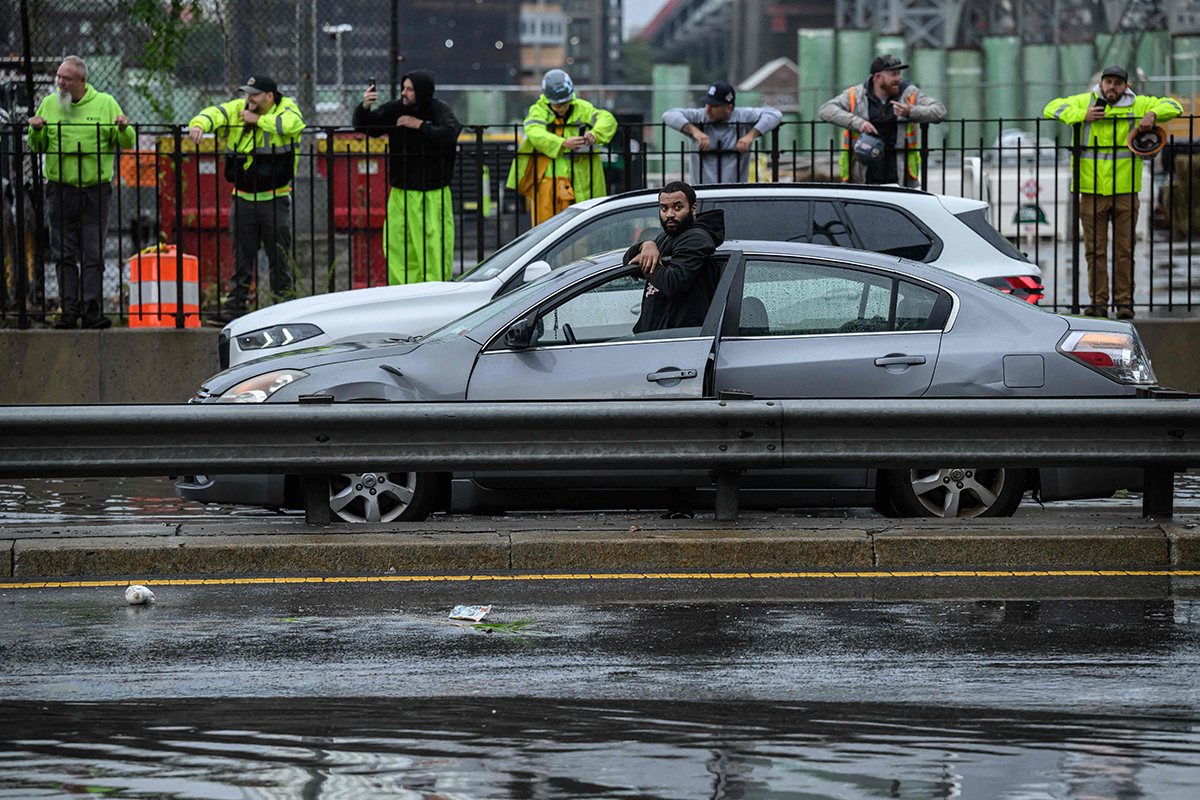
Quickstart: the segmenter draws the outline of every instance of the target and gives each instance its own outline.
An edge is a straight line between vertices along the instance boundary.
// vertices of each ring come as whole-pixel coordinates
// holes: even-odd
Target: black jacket
[[[723,209],[699,213],[688,228],[674,236],[664,231],[654,240],[663,258],[670,257],[670,265],[660,265],[648,279],[644,290],[640,316],[633,329],[634,333],[664,329],[701,326],[716,289],[721,274],[712,256],[725,237]],[[626,252],[622,263],[628,264],[639,252],[642,243],[637,243]]]
[[[462,126],[448,105],[433,97],[435,85],[432,72],[417,70],[402,77],[401,86],[405,78],[411,80],[418,100],[414,106],[407,106],[400,100],[390,101],[369,110],[359,104],[354,111],[353,124],[356,131],[374,136],[387,134],[389,138],[389,184],[398,189],[425,191],[440,189],[451,184],[458,137]],[[405,114],[424,120],[419,129],[396,126],[396,121]]]

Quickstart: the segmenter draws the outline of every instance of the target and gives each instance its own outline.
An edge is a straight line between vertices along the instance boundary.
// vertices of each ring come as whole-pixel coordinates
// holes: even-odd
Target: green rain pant
[[[388,265],[388,281],[390,285],[450,280],[452,276],[452,262],[454,250],[454,225],[451,193],[448,186],[438,190],[427,191],[391,189],[387,205],[387,217],[384,229],[384,244]]]

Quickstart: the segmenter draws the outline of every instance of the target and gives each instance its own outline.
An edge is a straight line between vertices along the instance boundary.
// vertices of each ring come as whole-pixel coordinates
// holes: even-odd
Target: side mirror
[[[531,262],[526,266],[523,279],[524,283],[530,283],[551,273],[552,269],[548,262],[542,260]]]
[[[527,317],[516,322],[505,332],[504,339],[506,347],[513,349],[524,349],[529,347],[532,341],[534,326],[532,317]]]

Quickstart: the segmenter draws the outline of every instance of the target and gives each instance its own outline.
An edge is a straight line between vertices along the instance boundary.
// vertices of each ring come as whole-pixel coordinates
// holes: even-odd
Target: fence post
[[[919,153],[921,166],[920,183],[920,187],[922,191],[928,191],[928,135],[929,123],[924,122],[919,125],[920,133]]]
[[[175,327],[182,330],[185,326],[183,303],[183,253],[182,249],[183,229],[183,203],[182,126],[172,124],[173,156],[175,170],[174,181],[175,200],[176,288],[176,302]],[[160,312],[162,299],[160,290]]]
[[[486,222],[484,202],[484,126],[476,126],[475,133],[476,203],[476,235],[477,263],[482,262],[484,258],[485,240],[485,226]]]
[[[333,136],[333,128],[327,127],[325,157],[326,166],[327,244],[327,260],[330,273],[329,285],[332,291],[336,291],[336,277],[335,270],[336,262],[335,249],[336,245],[335,234],[335,204],[334,175],[335,165],[334,152],[335,140]],[[369,165],[371,137],[369,133],[364,139],[365,154]],[[353,263],[348,263],[348,280],[347,289],[353,289]],[[369,210],[367,224],[370,225]]]
[[[772,183],[779,183],[780,161],[779,126],[772,130],[771,151],[771,167]]]
[[[1071,314],[1080,314],[1079,281],[1080,270],[1079,257],[1080,235],[1080,185],[1082,146],[1081,133],[1082,127],[1080,123],[1071,127],[1073,131],[1072,154],[1072,195],[1071,208],[1072,288],[1072,297]]]
[[[29,328],[29,317],[27,305],[28,297],[28,243],[25,239],[27,213],[25,201],[24,180],[23,137],[14,127],[14,164],[13,187],[16,199],[15,252],[18,257],[13,259],[13,268],[16,272],[16,290],[18,297],[18,328],[24,330]],[[35,237],[41,226],[40,223],[34,226]]]

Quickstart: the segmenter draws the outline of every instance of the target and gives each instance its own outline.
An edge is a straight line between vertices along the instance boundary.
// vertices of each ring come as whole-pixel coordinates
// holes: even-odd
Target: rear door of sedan
[[[746,254],[745,270],[735,280],[716,355],[715,390],[743,390],[757,397],[839,398],[920,397],[931,385],[943,329],[954,303],[948,291],[898,272],[839,261]]]

